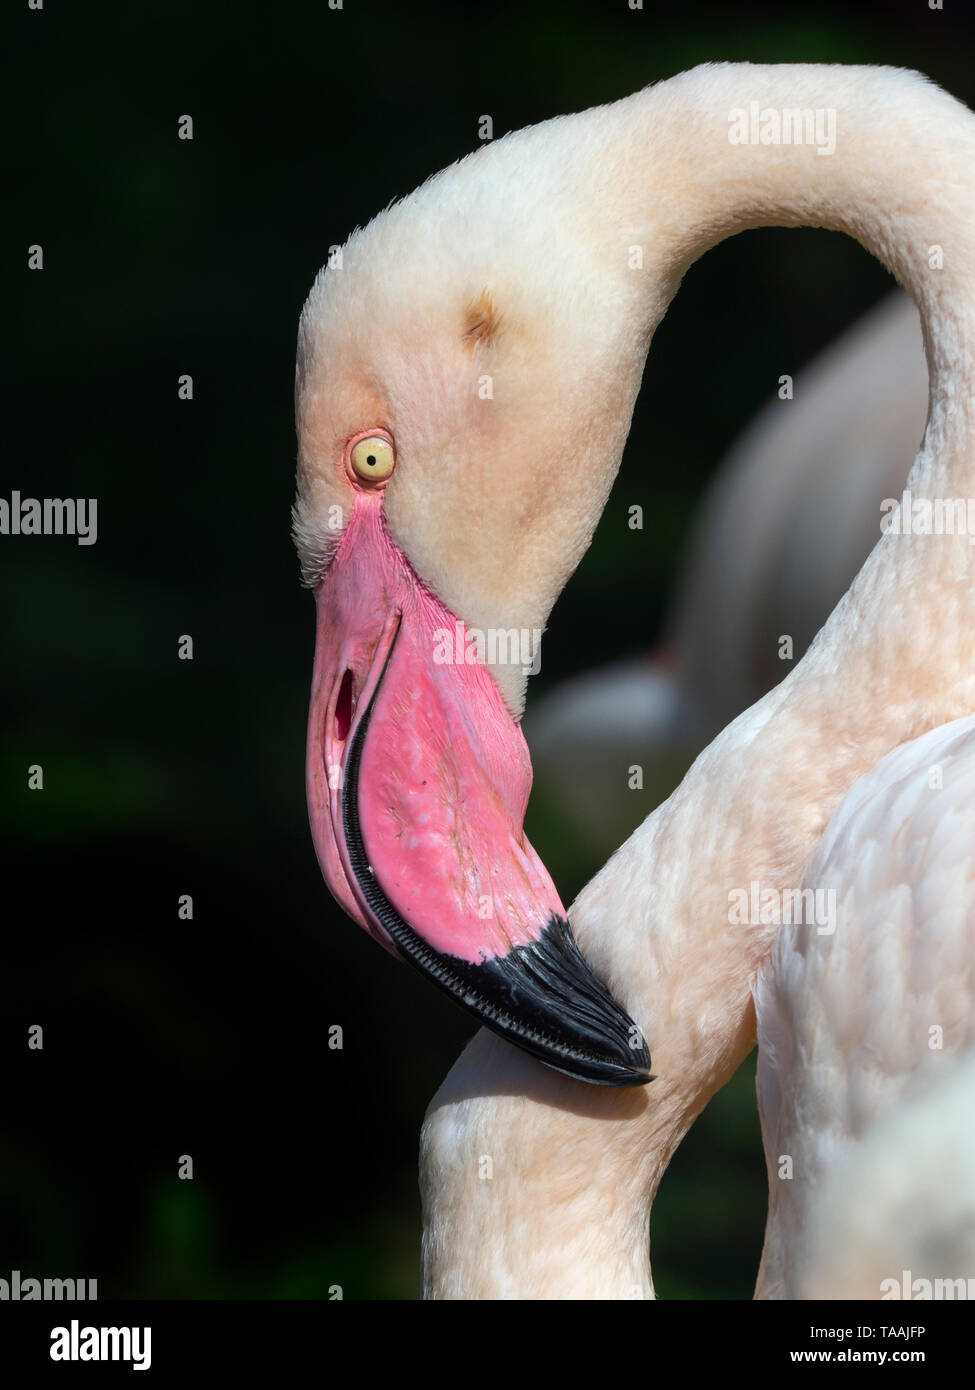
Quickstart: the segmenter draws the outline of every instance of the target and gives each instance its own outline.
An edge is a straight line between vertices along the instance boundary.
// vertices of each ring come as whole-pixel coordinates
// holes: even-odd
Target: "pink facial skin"
[[[522,832],[531,781],[531,766],[524,737],[505,706],[493,678],[480,663],[438,663],[436,655],[455,648],[456,617],[426,589],[385,529],[381,490],[357,492],[353,514],[327,574],[316,592],[318,626],[307,748],[307,791],[313,838],[326,882],[343,909],[393,953],[398,954],[364,901],[350,863],[343,818],[342,790],[350,741],[367,709],[370,713],[359,760],[357,802],[363,844],[374,878],[400,917],[434,950],[476,963],[538,939],[550,917],[566,915],[550,877]]]

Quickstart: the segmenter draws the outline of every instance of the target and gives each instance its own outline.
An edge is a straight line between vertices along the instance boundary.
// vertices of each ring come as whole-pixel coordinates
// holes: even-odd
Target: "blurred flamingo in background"
[[[925,426],[927,378],[918,312],[909,297],[898,291],[876,306],[797,375],[792,401],[770,400],[721,461],[696,517],[659,651],[597,667],[563,682],[527,708],[524,724],[538,788],[599,855],[609,854],[635,827],[647,809],[668,796],[699,752],[724,726],[773,687],[804,652],[877,541],[881,500],[901,496]],[[628,772],[639,766],[646,797],[634,796]],[[792,656],[786,664],[779,653],[783,635],[792,638]]]

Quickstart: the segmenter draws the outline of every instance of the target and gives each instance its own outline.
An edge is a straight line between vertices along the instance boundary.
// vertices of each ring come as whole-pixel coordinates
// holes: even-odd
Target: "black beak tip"
[[[618,1087],[641,1086],[653,1080],[649,1047],[640,1029],[619,1005],[582,957],[566,920],[553,916],[537,941],[475,965],[450,959],[448,967],[459,974],[465,987],[459,999],[497,1033],[561,1073],[592,1084]]]

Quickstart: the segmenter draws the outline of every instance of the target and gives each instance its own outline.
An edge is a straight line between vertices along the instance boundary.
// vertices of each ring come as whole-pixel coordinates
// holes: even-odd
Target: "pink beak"
[[[318,628],[307,747],[307,796],[316,851],[329,888],[344,910],[390,951],[411,963],[490,1028],[557,1069],[590,1082],[629,1086],[649,1081],[650,1056],[641,1033],[589,968],[575,945],[555,886],[522,831],[532,775],[527,746],[486,667],[469,657],[463,625],[426,589],[385,529],[381,493],[358,493],[351,520],[317,594]]]

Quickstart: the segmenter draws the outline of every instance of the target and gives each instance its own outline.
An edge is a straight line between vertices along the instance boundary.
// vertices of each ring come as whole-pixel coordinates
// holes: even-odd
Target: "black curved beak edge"
[[[549,1066],[576,1079],[605,1086],[636,1086],[651,1082],[649,1049],[643,1034],[592,971],[578,949],[567,920],[553,913],[537,940],[476,964],[435,950],[400,915],[386,895],[368,860],[359,823],[357,789],[362,744],[371,712],[371,703],[349,741],[342,798],[344,828],[351,871],[366,909],[406,960],[490,1029]]]

